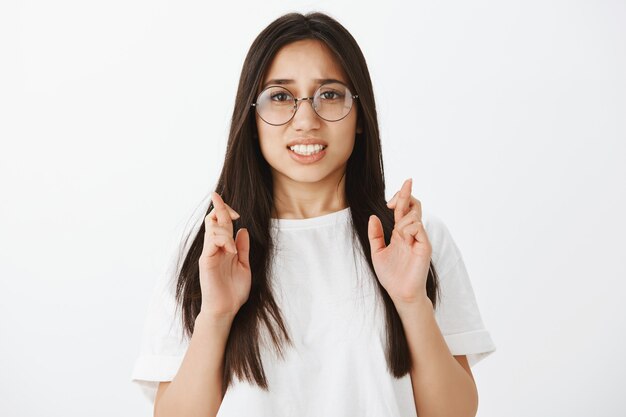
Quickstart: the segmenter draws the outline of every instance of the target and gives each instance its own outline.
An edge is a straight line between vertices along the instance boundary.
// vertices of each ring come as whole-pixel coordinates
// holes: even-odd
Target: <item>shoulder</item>
[[[430,211],[424,210],[422,212],[422,221],[432,243],[433,238],[437,239],[442,237],[447,231],[447,227],[443,220],[442,220],[440,216]]]
[[[461,253],[445,221],[438,215],[430,211],[422,211],[422,221],[432,248],[432,260],[438,271],[444,271],[453,266],[461,257]]]

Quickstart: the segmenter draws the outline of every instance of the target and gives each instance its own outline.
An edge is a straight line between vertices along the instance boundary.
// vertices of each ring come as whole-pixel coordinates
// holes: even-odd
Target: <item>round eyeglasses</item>
[[[288,123],[294,116],[298,108],[298,102],[312,100],[311,104],[314,110],[319,117],[330,122],[338,121],[346,117],[349,113],[353,104],[353,100],[358,98],[358,95],[353,95],[347,86],[339,82],[330,82],[321,85],[316,91],[312,97],[294,98],[293,94],[286,88],[279,86],[269,86],[262,91],[257,98],[256,102],[250,105],[255,108],[257,113],[262,120],[271,125],[278,126]]]

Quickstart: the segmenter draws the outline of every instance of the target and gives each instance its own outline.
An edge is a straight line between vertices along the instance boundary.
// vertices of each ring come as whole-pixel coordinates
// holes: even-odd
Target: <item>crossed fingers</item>
[[[396,230],[400,237],[408,243],[412,243],[412,242],[419,230],[419,225],[421,220],[417,211],[411,210],[397,223],[394,225],[394,229]]]
[[[401,188],[390,200],[387,204],[388,208],[394,209],[394,220],[397,224],[410,210],[414,210],[417,212],[419,221],[421,221],[422,212],[421,203],[420,201],[411,195],[412,179],[408,179],[403,184]]]
[[[204,220],[209,219],[210,224],[227,224],[229,222],[225,219],[235,220],[239,218],[240,216],[236,211],[226,204],[218,193],[212,191],[212,201],[214,206],[212,210],[208,213]],[[222,217],[222,222],[220,223],[220,216],[218,216],[218,212],[224,214]]]
[[[232,220],[237,220],[240,216],[237,212],[225,203],[219,194],[212,192],[212,200],[214,207],[205,217],[205,223],[206,237],[215,236],[214,239],[217,245],[226,248],[233,253],[237,252],[233,237],[233,227]]]
[[[421,202],[411,195],[412,179],[408,179],[403,184],[399,192],[397,192],[387,204],[388,207],[394,209],[394,229],[400,238],[410,245],[416,240],[420,241],[422,240],[420,232],[422,226],[422,215]]]

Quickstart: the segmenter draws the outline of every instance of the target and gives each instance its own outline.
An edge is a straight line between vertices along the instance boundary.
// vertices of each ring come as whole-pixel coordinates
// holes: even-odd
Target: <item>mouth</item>
[[[309,145],[301,145],[287,146],[286,148],[292,152],[298,155],[303,156],[307,156],[314,155],[326,149],[328,145],[318,144],[313,146]]]
[[[308,164],[316,162],[322,159],[326,154],[326,150],[327,146],[317,146],[312,149],[311,148],[295,147],[289,147],[288,145],[287,149],[289,154],[291,158],[297,162],[304,164]]]

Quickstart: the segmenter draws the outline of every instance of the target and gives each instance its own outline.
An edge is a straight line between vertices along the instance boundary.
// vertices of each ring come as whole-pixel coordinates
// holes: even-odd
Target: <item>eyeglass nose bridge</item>
[[[316,109],[314,103],[315,95],[310,97],[294,98],[294,107],[293,105],[294,110],[289,121],[285,122],[287,123],[292,120],[295,116],[295,115],[299,108],[299,102],[305,101],[309,101],[314,112],[317,116],[321,118]]]
[[[294,98],[294,108],[297,112],[298,106],[299,108],[298,102],[305,101],[310,101],[313,108],[315,111],[314,102],[314,96],[312,96],[310,97]]]

